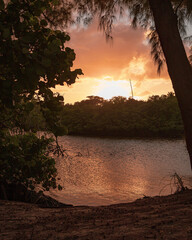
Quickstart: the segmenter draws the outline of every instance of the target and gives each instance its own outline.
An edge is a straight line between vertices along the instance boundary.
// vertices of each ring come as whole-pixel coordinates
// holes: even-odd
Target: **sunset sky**
[[[80,76],[76,83],[69,87],[66,86],[57,88],[57,91],[64,95],[65,103],[72,103],[83,100],[88,96],[93,95],[102,97],[108,99],[114,96],[123,96],[127,98],[131,96],[131,92],[129,78],[132,82],[134,95],[135,99],[147,99],[149,96],[158,94],[165,94],[171,91],[173,91],[171,82],[167,74],[166,65],[164,67],[160,77],[157,73],[157,69],[150,55],[150,47],[147,43],[145,31],[141,29],[133,30],[129,24],[120,23],[114,27],[113,34],[113,43],[107,43],[104,34],[98,30],[98,24],[95,22],[87,27],[75,27],[70,30],[71,41],[67,45],[74,49],[76,54],[76,59],[74,63],[74,68],[80,68],[83,70],[84,76]]]

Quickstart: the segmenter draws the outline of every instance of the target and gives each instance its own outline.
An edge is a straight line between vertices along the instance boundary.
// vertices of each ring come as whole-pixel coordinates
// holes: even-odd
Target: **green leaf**
[[[58,47],[60,47],[62,44],[60,39],[56,39],[54,40],[53,40],[52,44]]]
[[[46,67],[50,67],[51,65],[51,61],[47,58],[43,57],[42,61],[42,65]]]
[[[52,129],[53,134],[57,137],[59,136],[63,136],[67,134],[68,132],[68,131],[67,127],[63,126],[54,126]]]
[[[35,105],[31,102],[28,102],[25,107],[26,111],[29,112],[33,110],[34,106]]]
[[[79,75],[84,75],[82,71],[82,69],[75,69],[76,74]]]

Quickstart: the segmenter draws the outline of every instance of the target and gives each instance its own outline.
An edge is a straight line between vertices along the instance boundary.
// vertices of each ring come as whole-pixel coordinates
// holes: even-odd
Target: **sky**
[[[67,45],[75,50],[76,55],[76,59],[74,62],[74,68],[82,68],[84,75],[79,77],[74,84],[69,87],[67,86],[61,86],[57,87],[56,91],[63,95],[65,103],[72,103],[86,99],[86,97],[91,95],[98,96],[108,99],[112,98],[114,96],[123,96],[127,98],[131,97],[130,79],[133,87],[133,94],[135,99],[142,99],[146,100],[149,96],[165,94],[173,90],[170,79],[167,73],[167,69],[165,64],[160,76],[157,73],[157,68],[154,64],[150,54],[150,47],[147,42],[146,37],[147,33],[142,29],[132,29],[131,26],[122,22],[114,26],[113,33],[113,42],[107,42],[103,33],[98,30],[98,24],[95,22],[87,27],[75,27],[71,29],[69,33],[71,38]]]

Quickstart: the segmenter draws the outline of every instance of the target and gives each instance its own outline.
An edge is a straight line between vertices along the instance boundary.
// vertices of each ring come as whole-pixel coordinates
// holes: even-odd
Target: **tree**
[[[192,68],[189,61],[191,57],[188,60],[182,39],[186,30],[186,24],[191,24],[192,14],[192,0],[111,0],[82,0],[76,2],[77,11],[79,11],[82,18],[86,23],[95,15],[99,16],[100,22],[99,26],[106,34],[107,39],[111,38],[112,27],[118,13],[121,15],[127,11],[134,27],[139,26],[152,31],[149,37],[152,48],[152,54],[155,61],[158,65],[158,70],[159,72],[164,61],[163,56],[164,56],[167,67],[179,105],[184,125],[187,147],[192,167],[192,93]]]
[[[178,23],[177,11],[174,12],[173,7],[171,1],[163,0],[149,0],[149,2],[154,18],[155,25],[163,51],[166,60],[168,72],[170,77],[172,81],[173,87],[177,98],[181,113],[184,125],[188,153],[189,153],[191,164],[192,168],[192,108],[191,110],[192,102],[192,93],[191,95],[192,87],[192,68],[186,54],[181,37],[179,32]],[[190,19],[192,16],[192,1],[185,1],[186,14],[188,14]]]
[[[0,121],[0,186],[11,183],[23,184],[27,187],[34,188],[36,184],[42,184],[43,189],[47,190],[51,187],[56,187],[56,176],[57,172],[54,158],[49,156],[48,151],[51,146],[52,138],[47,139],[43,137],[39,138],[33,133],[31,127],[26,128],[24,123],[27,115],[29,115],[36,105],[38,105],[46,123],[47,129],[53,133],[56,137],[65,133],[65,129],[61,124],[59,114],[63,106],[63,98],[61,95],[54,93],[52,89],[59,85],[70,85],[74,83],[77,76],[82,74],[81,69],[72,70],[73,62],[75,58],[74,50],[64,46],[65,42],[71,39],[65,32],[51,28],[44,12],[54,10],[54,5],[53,1],[49,0],[36,1],[32,0],[11,0],[5,4],[3,0],[0,0],[0,108],[1,112]]]
[[[114,97],[109,100],[105,100],[96,96],[88,96],[89,99],[83,100],[74,104],[66,104],[63,109],[62,116],[64,125],[67,126],[69,135],[109,136],[118,137],[132,137],[136,138],[139,137],[144,138],[148,137],[153,138],[161,137],[168,138],[179,138],[183,137],[183,128],[182,121],[175,95],[171,92],[166,95],[158,96],[151,96],[148,101],[136,100],[131,98],[127,99],[122,97]]]

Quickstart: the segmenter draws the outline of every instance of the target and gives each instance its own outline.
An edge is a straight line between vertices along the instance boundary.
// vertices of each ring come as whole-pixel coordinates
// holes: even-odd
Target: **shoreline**
[[[192,239],[192,190],[186,190],[181,192],[167,196],[145,197],[130,203],[124,203],[112,205],[95,207],[89,206],[74,206],[62,208],[42,208],[34,204],[0,200],[0,240],[23,240],[32,239],[36,240],[47,239],[106,239],[126,239],[131,240],[138,239]]]
[[[68,134],[63,136],[78,137],[97,138],[104,139],[125,140],[168,140],[172,141],[177,140],[184,140],[185,142],[185,138],[184,136],[176,137],[171,137],[149,136],[148,137],[144,136],[124,136],[118,135],[120,136],[114,135],[97,135],[91,134],[93,135],[85,134]]]

